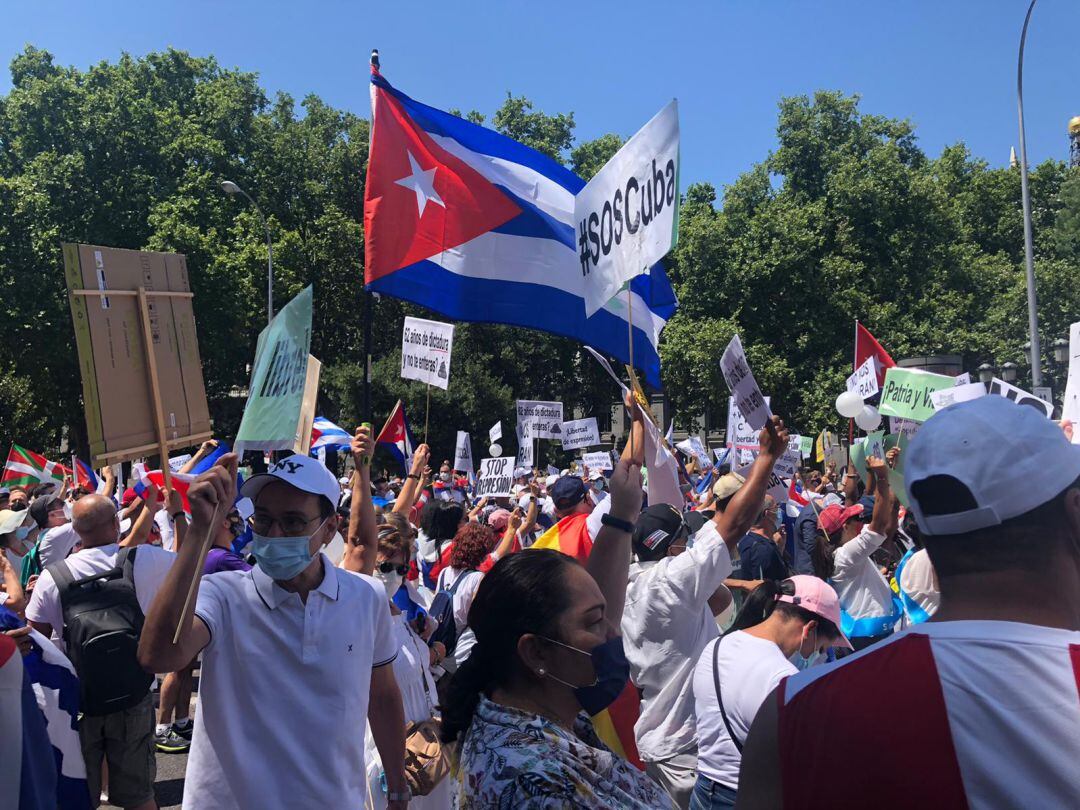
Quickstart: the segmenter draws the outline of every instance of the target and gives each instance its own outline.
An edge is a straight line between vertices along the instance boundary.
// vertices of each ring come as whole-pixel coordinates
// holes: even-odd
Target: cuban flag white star
[[[423,170],[410,151],[407,152],[412,174],[393,182],[398,185],[405,187],[415,192],[418,206],[418,214],[422,217],[428,200],[445,208],[445,204],[434,189],[433,182],[437,167],[427,170]]]

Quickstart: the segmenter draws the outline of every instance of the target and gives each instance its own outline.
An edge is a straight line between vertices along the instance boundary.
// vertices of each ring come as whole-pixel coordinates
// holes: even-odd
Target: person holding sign
[[[871,455],[866,461],[875,485],[874,507],[869,525],[863,523],[864,506],[860,504],[849,506],[832,505],[821,510],[818,522],[819,534],[813,562],[815,575],[831,583],[840,597],[843,633],[851,640],[856,651],[862,649],[890,635],[902,614],[902,606],[870,556],[897,530],[896,499],[890,488],[885,460]]]
[[[692,547],[688,543],[689,531],[680,512],[665,504],[650,506],[640,517],[634,531],[633,543],[638,562],[631,566],[622,626],[633,683],[641,690],[641,709],[634,736],[647,773],[660,783],[679,807],[687,808],[697,777],[697,751],[691,674],[701,652],[719,633],[709,599],[718,593],[730,600],[723,583],[732,573],[731,554],[761,513],[774,465],[787,449],[788,433],[779,417],[770,416],[759,436],[759,452],[744,481],[722,511],[695,533]]]
[[[229,808],[356,807],[366,800],[364,722],[368,720],[385,769],[390,810],[403,810],[410,799],[404,770],[405,724],[401,698],[391,665],[397,653],[384,589],[370,578],[336,569],[320,550],[332,540],[340,520],[335,511],[340,490],[335,476],[313,458],[297,455],[284,458],[267,473],[248,478],[240,492],[254,502],[252,551],[258,564],[251,572],[228,571],[203,579],[200,565],[207,539],[236,498],[237,455],[229,453],[196,479],[187,492],[192,514],[189,534],[148,612],[139,645],[139,661],[147,671],[174,671],[202,652],[200,695],[184,793],[185,808]],[[259,741],[261,759],[271,767],[252,768],[248,755],[252,740]],[[184,598],[195,585],[201,585],[193,611]]]

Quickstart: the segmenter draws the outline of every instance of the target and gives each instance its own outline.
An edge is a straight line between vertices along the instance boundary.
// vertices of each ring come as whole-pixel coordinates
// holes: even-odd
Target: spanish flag
[[[639,715],[640,696],[636,687],[629,680],[623,691],[611,706],[592,718],[594,728],[602,741],[614,752],[643,771],[644,766],[639,756],[634,736],[634,726]],[[542,535],[530,548],[537,549],[550,549],[560,551],[574,558],[584,565],[592,549],[592,540],[587,531],[587,514],[574,514],[563,519]]]

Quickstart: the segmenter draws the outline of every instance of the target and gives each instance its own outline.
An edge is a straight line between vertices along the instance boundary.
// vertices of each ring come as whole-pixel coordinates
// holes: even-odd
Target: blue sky
[[[60,63],[84,67],[128,52],[138,55],[172,46],[256,73],[267,91],[286,90],[299,98],[312,91],[334,105],[367,115],[367,59],[372,46],[381,50],[384,76],[407,93],[433,106],[477,109],[490,116],[509,91],[527,96],[546,112],[574,111],[581,140],[612,131],[628,137],[672,97],[679,98],[685,182],[707,180],[719,187],[732,181],[775,146],[776,101],[783,96],[830,88],[863,95],[863,110],[911,120],[928,154],[960,140],[993,165],[1004,165],[1018,139],[1015,92],[1017,46],[1027,0],[908,0],[899,4],[873,0],[662,2],[522,2],[318,2],[163,0],[79,2],[55,1],[4,3],[0,40],[0,94],[11,89],[6,63],[28,43],[50,50]],[[1075,60],[1080,8],[1064,0],[1045,0],[1036,8],[1028,38],[1025,90],[1029,161],[1067,157],[1066,120],[1080,112]]]

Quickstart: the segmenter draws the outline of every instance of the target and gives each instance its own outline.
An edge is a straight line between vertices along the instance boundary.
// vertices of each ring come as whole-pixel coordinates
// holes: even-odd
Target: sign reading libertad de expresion
[[[444,390],[448,388],[454,326],[450,324],[406,316],[403,327],[401,377],[434,385]]]

